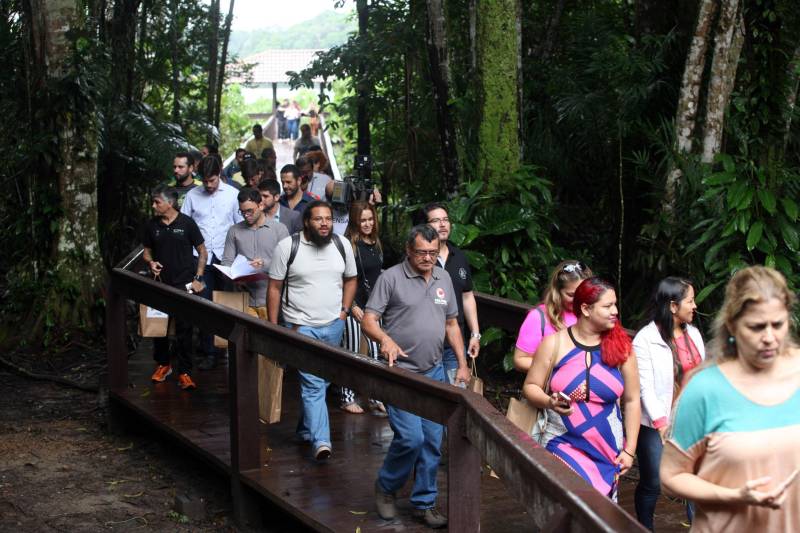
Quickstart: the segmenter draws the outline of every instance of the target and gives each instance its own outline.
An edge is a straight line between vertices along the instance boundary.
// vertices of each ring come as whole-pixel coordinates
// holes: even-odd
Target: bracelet
[[[630,456],[631,458],[635,458],[634,455],[629,452],[624,448],[623,447],[622,452],[623,452]]]

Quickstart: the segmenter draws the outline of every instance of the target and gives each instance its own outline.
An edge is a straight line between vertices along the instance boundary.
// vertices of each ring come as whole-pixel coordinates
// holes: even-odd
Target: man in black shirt
[[[144,248],[143,257],[153,274],[163,282],[180,290],[186,290],[190,283],[193,293],[200,293],[204,287],[202,276],[206,265],[207,253],[202,234],[193,219],[177,210],[178,192],[172,187],[160,186],[151,191],[152,205],[155,215],[145,226],[142,238]],[[192,389],[197,388],[190,376],[192,365],[192,324],[176,318],[175,322],[178,363],[178,384],[183,389]],[[163,382],[172,371],[169,359],[169,337],[154,338],[154,358],[158,365],[151,379],[155,382]],[[193,255],[193,249],[197,251],[199,257],[196,262]]]
[[[473,359],[479,355],[481,334],[480,334],[477,311],[477,306],[473,291],[471,271],[466,255],[448,240],[450,235],[451,225],[446,207],[440,203],[432,203],[425,206],[423,210],[427,223],[436,230],[439,236],[439,248],[438,264],[449,273],[454,287],[458,311],[458,324],[463,334],[470,330],[469,340],[466,351]],[[443,356],[444,369],[449,382],[453,384],[456,371],[458,367],[454,352],[446,341]]]

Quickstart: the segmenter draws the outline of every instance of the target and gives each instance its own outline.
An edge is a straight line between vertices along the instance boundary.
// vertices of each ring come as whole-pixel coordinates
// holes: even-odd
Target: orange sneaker
[[[178,376],[178,384],[181,389],[185,390],[192,389],[197,389],[196,385],[188,374],[183,373]]]
[[[152,374],[151,379],[153,382],[160,383],[165,381],[166,379],[172,372],[171,366],[167,364],[168,365],[158,365],[154,373]]]

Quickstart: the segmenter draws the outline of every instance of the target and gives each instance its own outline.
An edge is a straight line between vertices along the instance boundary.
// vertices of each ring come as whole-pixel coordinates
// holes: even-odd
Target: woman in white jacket
[[[698,329],[691,325],[696,308],[694,289],[690,281],[676,277],[668,277],[660,282],[654,296],[651,321],[636,334],[633,345],[637,358],[640,379],[642,414],[637,450],[640,478],[635,493],[635,507],[638,520],[644,526],[652,531],[654,510],[660,493],[659,467],[672,406],[691,371],[701,363],[705,357],[704,343]]]

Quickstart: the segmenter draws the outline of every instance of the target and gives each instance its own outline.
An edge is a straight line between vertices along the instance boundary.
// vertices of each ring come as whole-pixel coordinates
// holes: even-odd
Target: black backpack
[[[283,286],[285,305],[289,305],[289,292],[288,288],[289,280],[288,281],[290,267],[296,257],[300,243],[300,232],[298,232],[291,235],[292,241],[290,253],[287,263]],[[346,266],[346,255],[344,247],[338,235],[334,233],[332,240],[340,254]]]

